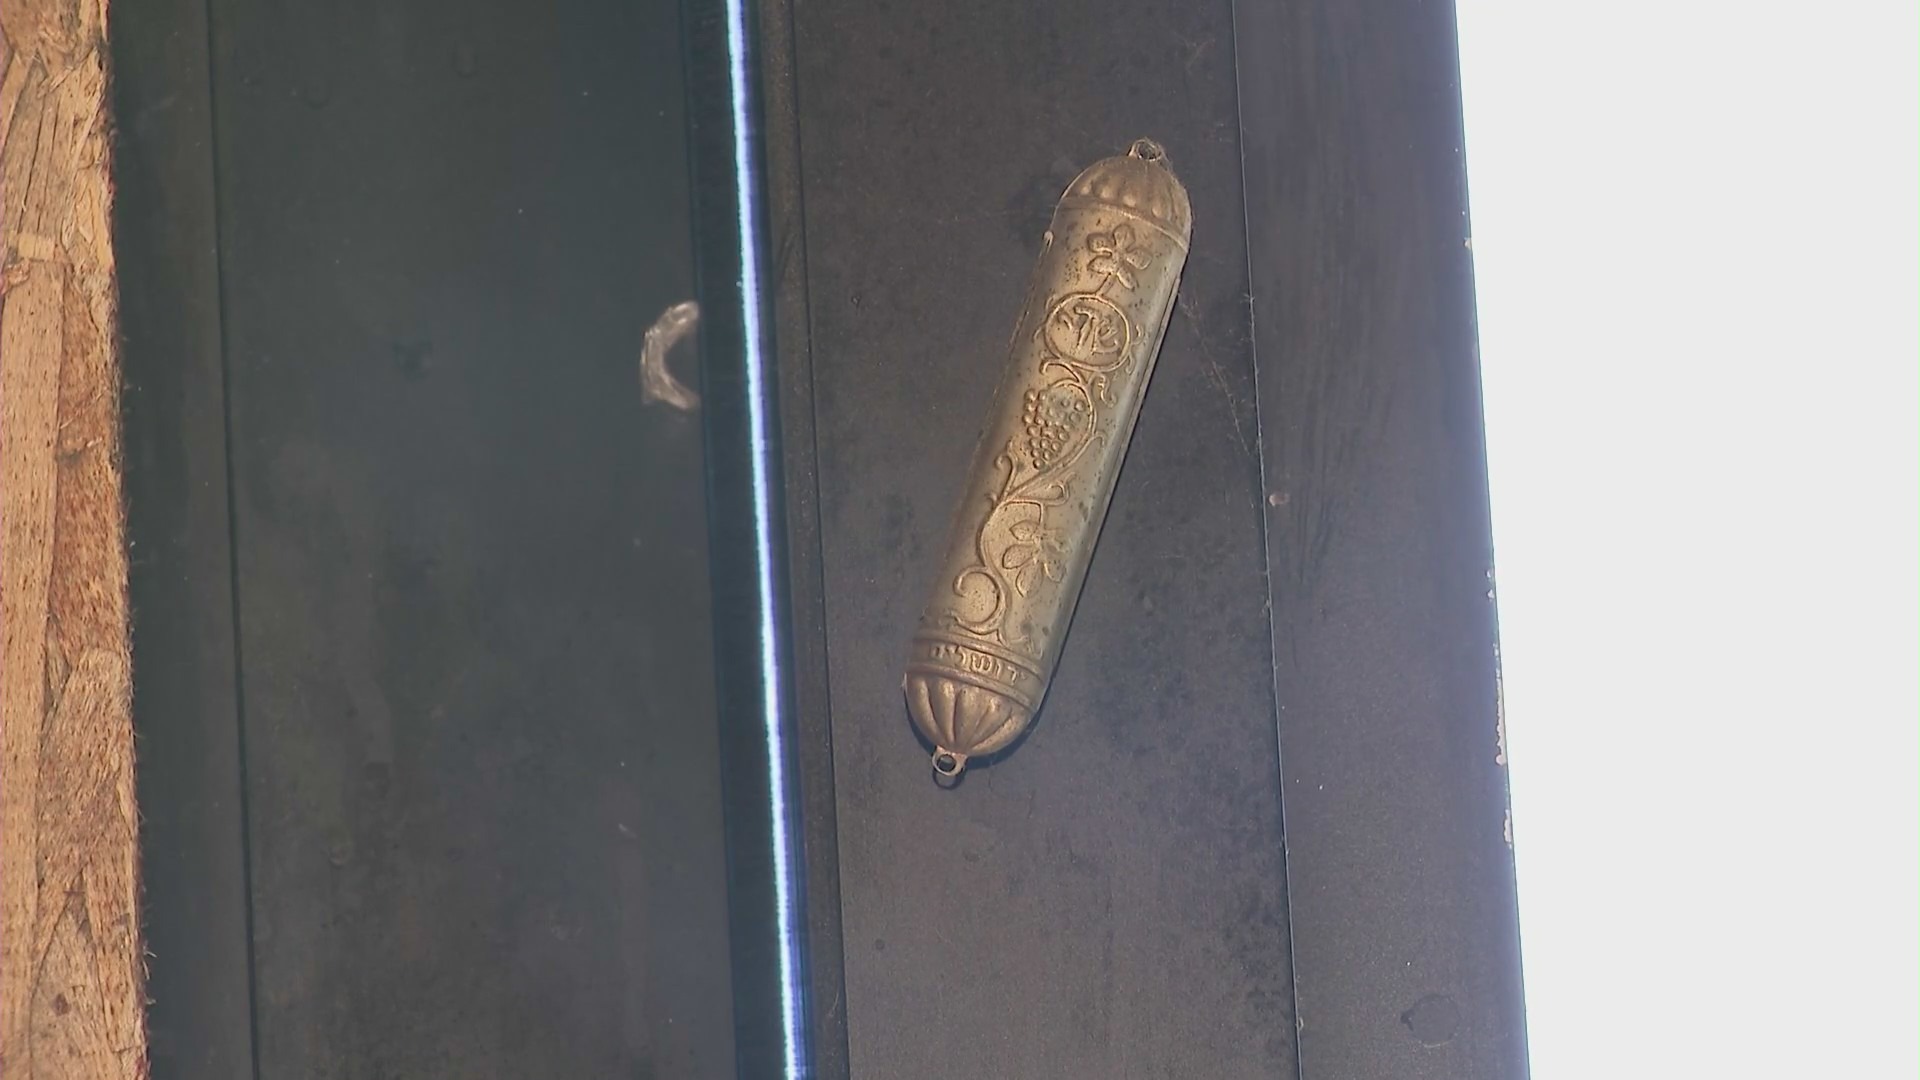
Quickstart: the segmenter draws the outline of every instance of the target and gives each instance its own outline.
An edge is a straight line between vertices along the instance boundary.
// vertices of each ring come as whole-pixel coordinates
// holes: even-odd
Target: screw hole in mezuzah
[[[940,751],[933,756],[932,765],[936,784],[947,789],[958,785],[965,767],[966,757],[949,751]]]
[[[1156,163],[1163,162],[1166,157],[1165,149],[1157,142],[1149,138],[1139,138],[1130,147],[1129,155],[1142,160]]]

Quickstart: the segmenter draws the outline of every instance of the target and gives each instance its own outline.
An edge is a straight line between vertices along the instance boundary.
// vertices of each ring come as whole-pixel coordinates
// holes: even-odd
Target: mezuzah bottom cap
[[[1007,695],[957,679],[946,673],[910,671],[903,681],[903,691],[917,728],[928,734],[935,746],[933,769],[942,776],[958,777],[970,757],[990,755],[1008,747],[1026,727],[1032,711]]]

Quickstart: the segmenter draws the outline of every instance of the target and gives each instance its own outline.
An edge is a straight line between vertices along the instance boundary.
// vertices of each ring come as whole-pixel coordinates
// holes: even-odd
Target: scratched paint
[[[640,361],[640,379],[645,403],[662,402],[683,412],[691,412],[699,407],[698,393],[676,379],[667,365],[668,356],[675,346],[690,335],[697,326],[700,311],[696,302],[689,300],[670,305],[646,331]]]

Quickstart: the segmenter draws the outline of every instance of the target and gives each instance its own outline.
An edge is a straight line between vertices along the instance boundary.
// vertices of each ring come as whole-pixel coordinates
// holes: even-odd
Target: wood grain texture
[[[134,1077],[144,1073],[124,530],[120,480],[114,270],[110,240],[104,6],[96,0],[0,0],[0,228],[4,235],[4,293],[0,298],[0,608],[4,613],[4,667],[0,676],[0,1073],[11,1078]]]
[[[71,0],[15,0],[0,6],[0,218],[4,223],[4,296],[0,296],[0,519],[4,519],[4,649],[0,655],[0,981],[0,1071],[9,1076],[137,1076],[144,1070],[132,774],[131,671],[127,657],[127,556],[119,474],[119,378],[113,333],[113,251],[110,243],[104,6]]]

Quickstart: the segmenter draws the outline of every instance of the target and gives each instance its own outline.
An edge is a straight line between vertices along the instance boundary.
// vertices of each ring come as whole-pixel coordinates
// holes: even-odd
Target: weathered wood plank
[[[0,1073],[13,1077],[135,1077],[144,1071],[124,533],[121,491],[113,253],[110,246],[104,3],[77,0],[11,0],[0,9],[0,227],[5,290],[0,299],[0,601],[5,638],[0,671]]]

